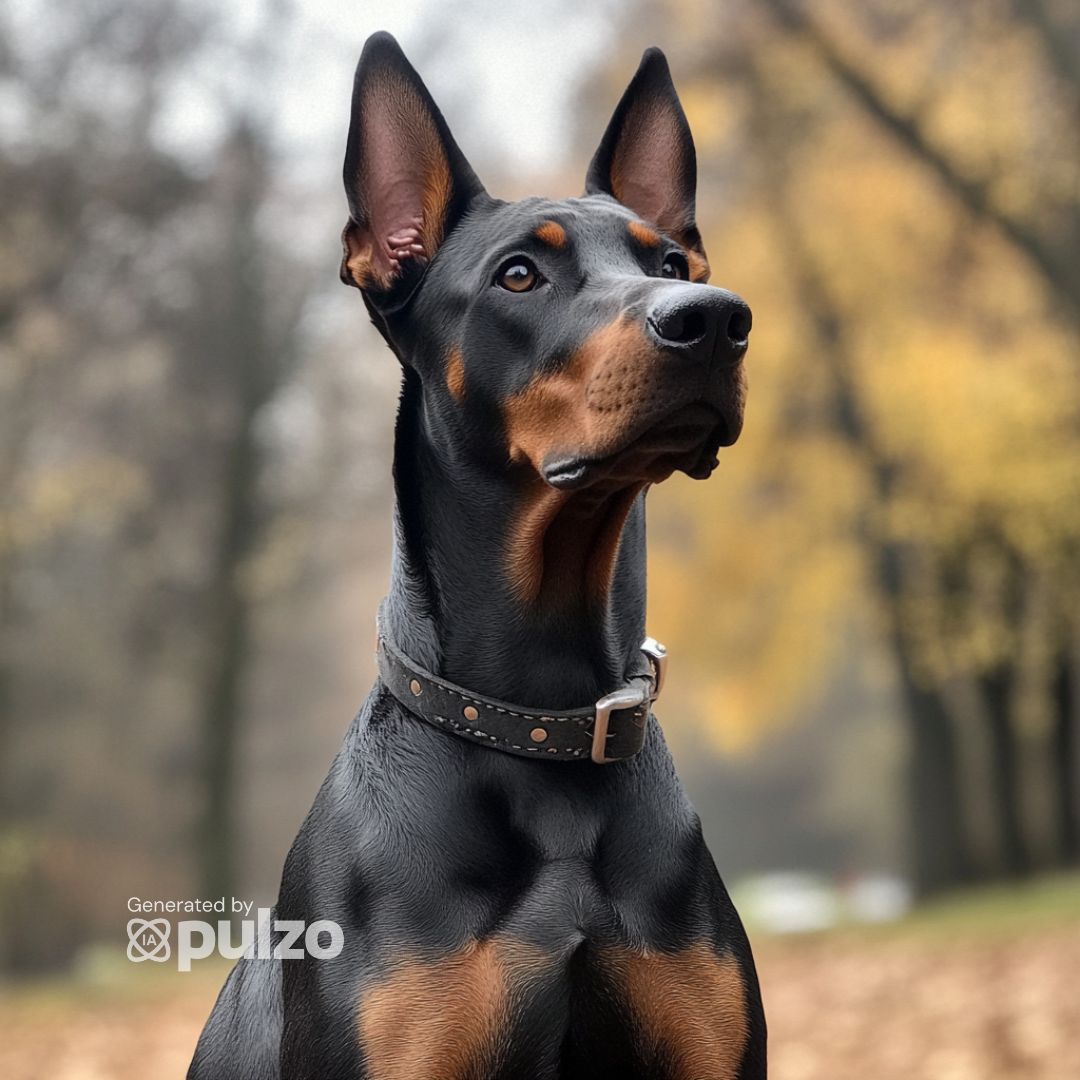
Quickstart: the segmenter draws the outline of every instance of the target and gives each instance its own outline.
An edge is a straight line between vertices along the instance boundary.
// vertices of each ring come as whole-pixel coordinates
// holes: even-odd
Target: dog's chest
[[[373,1080],[500,1078],[650,1077],[683,1080],[736,1077],[748,1036],[746,981],[736,956],[715,948],[707,898],[718,884],[714,870],[700,860],[700,838],[643,830],[628,811],[619,819],[589,817],[561,798],[533,803],[534,818],[524,822],[515,801],[494,800],[469,824],[476,843],[455,855],[453,873],[444,880],[444,919],[449,911],[464,933],[452,947],[400,949],[360,996],[358,1021],[363,1049]]]
[[[403,961],[367,990],[360,1002],[359,1027],[364,1057],[372,1080],[461,1080],[511,1077],[560,1078],[646,1077],[691,1080],[736,1078],[748,1037],[746,988],[738,962],[702,941],[671,954],[585,943],[569,955],[554,954],[502,933],[482,941],[473,941],[444,957]]]

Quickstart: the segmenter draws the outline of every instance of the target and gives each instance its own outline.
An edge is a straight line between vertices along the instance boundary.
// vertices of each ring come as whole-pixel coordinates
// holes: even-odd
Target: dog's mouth
[[[599,483],[658,483],[678,470],[695,479],[707,479],[718,465],[719,449],[734,444],[741,431],[741,416],[732,416],[705,402],[695,402],[679,409],[658,421],[621,448],[603,455],[557,455],[543,465],[543,479],[552,487],[565,491],[574,491]]]

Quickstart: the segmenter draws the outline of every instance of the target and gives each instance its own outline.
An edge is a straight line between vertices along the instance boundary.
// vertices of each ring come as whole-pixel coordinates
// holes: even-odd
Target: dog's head
[[[700,479],[711,474],[719,447],[733,444],[742,427],[744,396],[743,362],[751,320],[749,307],[735,294],[706,284],[710,270],[695,220],[696,159],[692,137],[662,53],[649,49],[619,104],[589,168],[583,197],[557,201],[536,198],[510,204],[489,196],[466,161],[423,83],[389,34],[370,38],[357,68],[344,176],[351,214],[343,235],[342,280],[361,289],[374,321],[400,360],[420,378],[427,419],[453,452],[563,491],[658,482],[678,469]]]

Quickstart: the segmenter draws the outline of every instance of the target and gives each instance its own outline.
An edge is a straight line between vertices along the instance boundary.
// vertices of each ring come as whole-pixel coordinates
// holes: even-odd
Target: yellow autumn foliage
[[[874,509],[873,459],[832,424],[834,357],[824,353],[792,253],[806,260],[836,317],[849,374],[874,454],[895,469],[895,482],[875,525],[923,568],[905,600],[907,631],[918,644],[927,679],[980,670],[1016,645],[1020,630],[1001,597],[1005,562],[1018,558],[1067,621],[1076,603],[1080,541],[1080,352],[1077,323],[1055,305],[1040,271],[1002,230],[970,213],[927,164],[852,101],[812,51],[760,14],[716,28],[712,42],[693,41],[695,54],[729,59],[699,65],[682,95],[699,146],[701,224],[717,282],[744,295],[754,311],[746,430],[708,485],[677,479],[652,494],[651,624],[703,691],[685,705],[720,747],[736,750],[805,711],[851,632],[873,635],[880,628],[874,580],[861,533]],[[894,26],[873,26],[849,5],[829,3],[813,8],[832,40],[899,110],[914,117],[965,178],[983,184],[993,207],[1042,227],[1048,197],[1080,199],[1075,116],[1051,91],[1046,58],[1030,31],[1008,20],[999,5],[966,5],[964,16],[930,5],[903,5]],[[700,4],[676,4],[675,33],[702,35]],[[786,126],[781,161],[759,122],[765,107]],[[964,576],[963,602],[945,594],[945,571],[958,564]],[[732,178],[710,188],[708,177]]]

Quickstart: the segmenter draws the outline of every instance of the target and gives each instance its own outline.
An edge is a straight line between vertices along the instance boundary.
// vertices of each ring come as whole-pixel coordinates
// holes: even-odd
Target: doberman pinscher
[[[705,283],[710,271],[695,220],[696,150],[662,52],[649,50],[620,102],[592,161],[583,198],[506,203],[485,193],[423,84],[390,35],[368,40],[357,70],[344,172],[350,215],[344,234],[343,280],[359,288],[372,319],[402,365],[403,383],[395,442],[396,528],[391,587],[379,618],[379,679],[349,734],[286,860],[276,913],[279,919],[336,921],[345,943],[335,959],[241,960],[231,974],[202,1035],[188,1076],[196,1080],[439,1080],[765,1077],[765,1025],[749,946],[650,708],[663,680],[664,650],[645,638],[645,491],[677,471],[705,479],[741,430],[750,311],[740,297]]]

